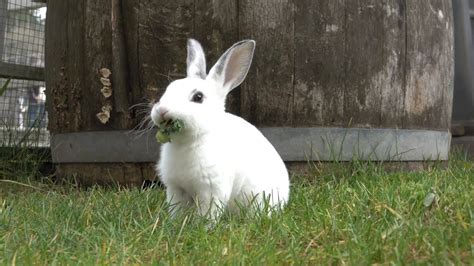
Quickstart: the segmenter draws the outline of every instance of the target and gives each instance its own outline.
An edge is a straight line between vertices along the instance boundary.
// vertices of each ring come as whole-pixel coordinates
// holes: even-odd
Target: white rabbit
[[[161,146],[161,157],[156,169],[166,187],[167,200],[172,207],[171,214],[174,215],[177,210],[185,205],[196,204],[199,214],[216,220],[224,208],[228,207],[235,210],[237,206],[247,206],[255,204],[261,207],[264,202],[268,202],[271,207],[283,208],[289,197],[289,179],[287,170],[281,158],[269,141],[252,125],[241,118],[225,112],[225,102],[227,94],[244,80],[251,64],[255,45],[254,40],[246,40],[236,43],[223,54],[207,75],[205,57],[202,47],[196,40],[189,39],[187,46],[187,77],[171,82],[158,103],[153,106],[150,116],[156,125],[165,120],[180,119],[184,125],[181,131],[171,136],[171,142]]]

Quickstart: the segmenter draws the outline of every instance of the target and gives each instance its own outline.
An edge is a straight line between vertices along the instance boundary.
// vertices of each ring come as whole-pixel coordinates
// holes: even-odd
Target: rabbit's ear
[[[193,39],[188,39],[187,46],[187,61],[186,59],[187,67],[187,77],[192,77],[204,79],[206,78],[206,64],[205,55],[202,47],[200,43]]]
[[[218,92],[223,94],[224,98],[230,91],[239,85],[243,81],[247,74],[251,64],[255,47],[255,41],[251,40],[244,40],[236,43],[224,53],[210,71],[207,80],[212,80],[223,87],[223,91]]]

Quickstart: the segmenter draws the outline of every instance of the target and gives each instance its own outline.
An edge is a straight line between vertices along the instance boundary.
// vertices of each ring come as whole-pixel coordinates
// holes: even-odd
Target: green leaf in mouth
[[[174,134],[179,133],[182,129],[184,125],[184,124],[181,120],[175,119],[177,120],[165,120],[160,123],[159,126],[156,136],[156,139],[158,142],[163,144],[171,141],[171,135]]]

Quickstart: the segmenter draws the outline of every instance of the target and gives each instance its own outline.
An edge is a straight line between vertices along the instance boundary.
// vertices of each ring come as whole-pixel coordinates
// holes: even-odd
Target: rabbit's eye
[[[192,102],[198,103],[202,103],[204,98],[204,96],[202,92],[198,91],[199,92],[194,93],[191,100],[192,100]]]

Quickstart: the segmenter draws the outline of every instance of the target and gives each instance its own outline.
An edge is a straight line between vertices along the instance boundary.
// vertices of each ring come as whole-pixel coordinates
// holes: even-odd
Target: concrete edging
[[[349,161],[354,159],[380,161],[412,161],[447,160],[450,148],[451,134],[447,132],[424,130],[398,129],[370,129],[348,128],[306,128],[268,127],[260,129],[263,133],[275,147],[285,161]],[[119,131],[104,131],[69,133],[52,135],[51,144],[53,163],[105,163],[130,162],[134,163],[153,162],[158,161],[160,145],[155,140],[155,130],[138,137],[134,132],[126,130]]]

